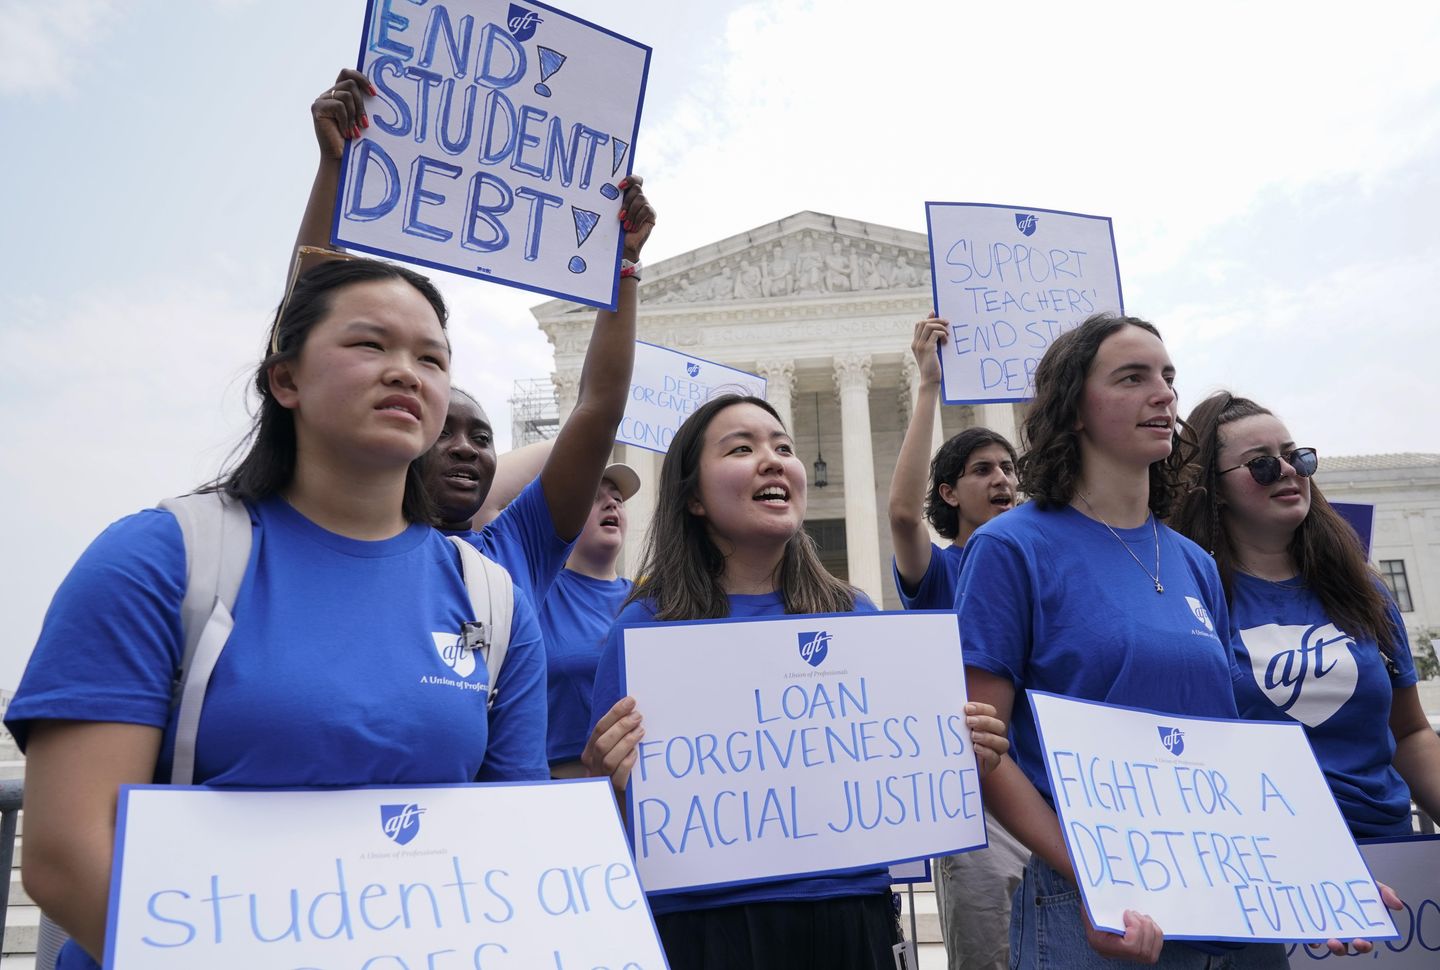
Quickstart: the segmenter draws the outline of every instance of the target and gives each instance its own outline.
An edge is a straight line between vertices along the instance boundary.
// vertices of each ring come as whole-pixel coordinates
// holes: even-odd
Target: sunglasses
[[[1241,468],[1246,468],[1256,483],[1264,487],[1273,484],[1282,477],[1282,459],[1291,466],[1298,477],[1308,478],[1314,474],[1318,467],[1318,456],[1315,448],[1298,448],[1283,456],[1261,455],[1228,469],[1222,470],[1217,474],[1223,475]]]
[[[307,245],[301,245],[296,247],[284,297],[273,321],[270,338],[270,351],[272,355],[279,352],[280,336],[280,324],[288,307],[301,271],[302,263],[307,256],[319,256],[329,260],[362,260],[368,258],[339,250]]]

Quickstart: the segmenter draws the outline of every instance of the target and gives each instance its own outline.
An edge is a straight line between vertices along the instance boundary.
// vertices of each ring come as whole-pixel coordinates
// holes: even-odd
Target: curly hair
[[[1020,488],[1043,508],[1066,506],[1074,498],[1081,472],[1080,436],[1076,429],[1085,383],[1102,342],[1125,327],[1133,325],[1161,339],[1158,329],[1141,318],[1102,313],[1090,316],[1079,327],[1061,335],[1044,354],[1035,372],[1036,394],[1023,426],[1022,441],[1025,451],[1018,463]],[[1180,490],[1168,462],[1161,460],[1150,465],[1149,509],[1158,519],[1167,516]]]
[[[925,500],[924,515],[938,534],[946,539],[955,539],[959,534],[959,510],[945,501],[940,492],[941,485],[953,486],[963,475],[970,456],[977,449],[991,445],[1001,445],[1009,454],[1012,461],[1017,461],[1016,451],[1011,443],[1002,435],[987,428],[977,427],[964,430],[946,441],[936,452],[931,461],[929,489]]]
[[[1389,605],[1377,572],[1368,564],[1356,533],[1331,506],[1312,477],[1310,510],[1291,536],[1288,550],[1306,587],[1315,593],[1329,618],[1350,635],[1374,640],[1386,658],[1393,657],[1400,634],[1390,621]],[[1222,446],[1221,429],[1237,420],[1273,413],[1252,400],[1223,391],[1212,394],[1194,408],[1184,423],[1181,446],[1173,451],[1169,462],[1185,490],[1169,525],[1213,554],[1228,600],[1233,599],[1233,581],[1239,566],[1226,521],[1226,506],[1220,495],[1219,455]]]

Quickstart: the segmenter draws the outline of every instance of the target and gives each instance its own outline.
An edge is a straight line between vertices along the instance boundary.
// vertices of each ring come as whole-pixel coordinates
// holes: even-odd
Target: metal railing
[[[0,780],[0,953],[4,953],[4,939],[8,913],[8,907],[19,811],[22,805],[23,779]]]

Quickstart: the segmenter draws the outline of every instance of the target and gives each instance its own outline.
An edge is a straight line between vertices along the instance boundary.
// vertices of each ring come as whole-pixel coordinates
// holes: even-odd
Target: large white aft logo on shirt
[[[474,672],[476,665],[474,651],[466,647],[461,636],[451,633],[433,632],[432,637],[441,660],[462,679],[467,678]]]
[[[1270,624],[1241,630],[1240,635],[1249,656],[1253,676],[1261,689],[1278,708],[1307,726],[1316,727],[1329,719],[1353,696],[1358,680],[1358,667],[1350,648],[1354,639],[1331,623],[1311,626]]]

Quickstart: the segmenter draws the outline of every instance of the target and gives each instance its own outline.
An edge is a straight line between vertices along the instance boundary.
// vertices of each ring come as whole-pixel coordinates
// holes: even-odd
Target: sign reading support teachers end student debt
[[[365,101],[371,127],[348,143],[332,235],[337,244],[612,309],[617,305],[621,182],[629,174],[651,49],[546,5],[495,0],[447,0],[427,3],[369,0],[360,64],[379,94]]]
[[[1033,691],[1028,694],[1039,726],[1049,780],[1075,875],[1095,927],[1123,933],[1123,912],[1129,908],[1152,916],[1168,938],[1255,941],[1396,938],[1396,931],[1363,859],[1353,841],[1299,724],[1189,718],[1116,707]]]
[[[144,786],[122,788],[104,966],[110,968],[241,970],[426,970],[511,968],[664,970],[665,961],[624,839],[608,782],[298,791],[250,791]]]
[[[825,615],[634,626],[622,631],[624,685],[645,718],[646,735],[630,777],[629,796],[635,857],[647,892],[660,893],[884,864],[982,847],[986,841],[977,768],[964,712],[964,676],[956,614],[915,612]]]
[[[637,341],[629,400],[616,437],[617,442],[664,453],[681,425],[688,416],[713,397],[731,392],[765,399],[767,382],[759,376],[653,344]]]
[[[1034,371],[1047,348],[1060,334],[1076,327],[1096,311],[1124,311],[1111,223],[1108,218],[1041,209],[980,204],[926,203],[936,312],[950,323],[949,339],[940,347],[945,403],[1002,403],[1028,400],[1034,396]]]

